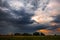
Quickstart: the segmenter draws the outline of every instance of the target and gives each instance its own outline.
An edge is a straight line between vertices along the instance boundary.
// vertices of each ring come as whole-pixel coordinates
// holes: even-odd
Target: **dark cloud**
[[[12,10],[12,9],[8,8],[8,6],[6,5],[7,3],[6,2],[5,3],[3,3],[3,7],[0,6],[0,33],[9,33],[9,32],[21,32],[22,31],[22,32],[27,32],[27,30],[29,30],[30,29],[31,30],[31,27],[29,28],[29,26],[26,25],[31,24],[35,21],[31,20],[32,15],[33,16],[33,14],[26,13],[24,9],[17,11],[16,10]],[[17,19],[17,17],[21,16],[22,18],[19,18]],[[15,17],[12,17],[12,16],[15,16]],[[0,3],[2,5],[2,3]],[[15,15],[12,15],[15,14]],[[4,9],[4,8],[6,8]],[[13,13],[11,14],[11,13]],[[8,10],[7,9],[8,9]],[[16,17],[16,18],[15,17]],[[33,28],[32,28],[33,29]]]
[[[0,6],[2,6],[2,0],[0,0]]]
[[[57,15],[55,21],[56,23],[60,23],[60,15]]]
[[[23,28],[27,29],[26,28],[29,29],[26,27],[24,25],[32,24],[34,22],[31,19],[32,16],[33,16],[33,14],[25,13],[24,10],[21,10],[21,11],[11,10],[11,9],[7,10],[6,9],[4,10],[4,8],[6,8],[6,5],[4,4],[5,7],[2,7],[0,6],[1,8],[0,8],[0,33],[16,32],[15,31],[18,32],[18,30],[24,29]],[[12,17],[12,14],[16,14],[14,15],[15,16],[17,15],[17,17],[19,16],[21,16],[22,18],[19,18],[18,19],[17,18],[16,19],[14,17]],[[9,13],[12,13],[12,14]],[[8,8],[7,8],[8,9]],[[10,10],[10,11],[9,11]]]
[[[38,8],[40,1],[41,0],[33,0],[31,4],[34,5],[34,8],[32,9],[36,10]]]
[[[49,25],[37,24],[33,24],[36,22],[33,20],[31,20],[31,17],[34,16],[34,13],[26,12],[25,8],[23,8],[20,10],[15,10],[11,9],[11,8],[7,2],[5,1],[6,2],[2,2],[2,0],[0,0],[0,33],[7,34],[5,33],[14,32],[12,33],[21,32],[33,32],[40,29],[47,29],[51,30],[56,29],[56,27],[52,27]],[[34,5],[33,9],[36,10],[37,9],[39,5],[38,6],[39,3],[38,2],[39,0],[38,1],[34,1],[33,0],[32,5]],[[53,21],[57,23],[58,22],[60,22],[60,17],[59,19],[60,16],[57,16],[55,20]],[[45,10],[46,6],[47,5],[42,5],[45,6],[41,9],[44,10]],[[46,4],[48,4],[49,1],[48,0]]]

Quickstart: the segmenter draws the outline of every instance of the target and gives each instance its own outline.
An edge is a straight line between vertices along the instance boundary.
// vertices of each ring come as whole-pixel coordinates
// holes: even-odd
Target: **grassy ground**
[[[60,36],[0,36],[0,40],[60,40]]]

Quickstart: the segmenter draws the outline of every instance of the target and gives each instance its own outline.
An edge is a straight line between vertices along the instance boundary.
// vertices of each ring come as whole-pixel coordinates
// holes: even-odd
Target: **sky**
[[[46,35],[54,35],[55,34],[60,35],[60,0],[0,0],[0,34],[4,34],[13,33],[27,33],[40,32],[44,33]]]

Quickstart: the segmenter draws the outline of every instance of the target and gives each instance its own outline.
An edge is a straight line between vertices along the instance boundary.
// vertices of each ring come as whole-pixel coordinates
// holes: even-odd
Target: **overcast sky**
[[[18,32],[23,33],[25,32],[26,34],[26,32],[31,33],[35,32],[36,31],[41,32],[47,35],[50,34],[59,34],[60,36],[60,0],[0,0],[0,34],[4,34],[13,33],[17,33],[15,32],[20,33]]]

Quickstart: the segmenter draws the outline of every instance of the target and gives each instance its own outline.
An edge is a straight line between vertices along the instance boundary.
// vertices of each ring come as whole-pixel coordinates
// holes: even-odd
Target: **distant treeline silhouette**
[[[24,33],[22,34],[18,33],[13,34],[16,36],[45,36],[45,34],[37,32],[32,33],[34,34]]]
[[[32,33],[13,33],[15,34],[11,33],[10,33],[6,35],[1,35],[0,33],[0,36],[45,36],[45,34],[37,32],[33,32],[35,33],[30,34]]]

